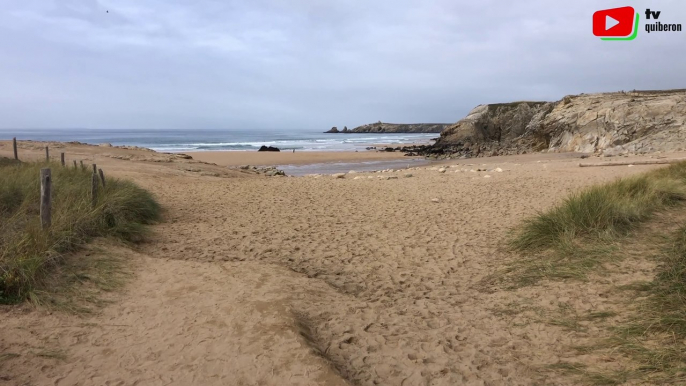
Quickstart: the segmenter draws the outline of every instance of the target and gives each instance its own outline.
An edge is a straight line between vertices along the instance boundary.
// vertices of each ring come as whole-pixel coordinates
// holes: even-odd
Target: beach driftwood
[[[17,141],[15,136],[13,139],[13,143],[14,159],[17,160],[18,160],[18,156]]]
[[[45,229],[49,228],[51,224],[51,168],[42,168],[40,172],[41,189],[40,202],[40,215],[42,228]]]
[[[681,159],[661,160],[646,161],[624,162],[618,162],[596,163],[579,163],[579,167],[593,167],[616,166],[639,165],[669,164],[676,163],[686,161],[686,158],[679,158]]]

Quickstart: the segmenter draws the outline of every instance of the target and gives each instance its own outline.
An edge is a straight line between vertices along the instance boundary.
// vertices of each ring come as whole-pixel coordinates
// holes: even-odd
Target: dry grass
[[[106,236],[132,242],[141,241],[146,232],[144,226],[159,219],[160,207],[150,193],[127,181],[108,179],[106,188],[100,187],[96,206],[92,207],[90,194],[91,172],[78,169],[65,168],[58,164],[50,164],[52,171],[53,191],[52,226],[47,230],[42,230],[39,219],[40,169],[49,165],[42,163],[18,163],[2,161],[0,165],[0,302],[11,303],[36,296],[36,289],[50,280],[50,276],[63,261],[64,254],[75,250],[93,237]]]
[[[65,351],[60,349],[54,349],[52,350],[43,350],[35,354],[36,356],[46,358],[54,359],[63,361],[67,359],[67,355]]]
[[[626,382],[629,378],[627,373],[623,372],[600,372],[589,370],[585,365],[578,363],[564,362],[560,362],[556,364],[548,366],[547,370],[554,371],[573,376],[576,376],[579,380],[579,384],[591,384],[601,386],[619,385]]]
[[[647,298],[639,304],[638,311],[627,323],[614,328],[615,335],[606,345],[620,350],[638,362],[639,366],[634,370],[636,377],[645,377],[662,384],[686,384],[686,225],[675,233],[669,244],[663,246],[662,253],[658,256],[659,262],[658,272],[653,282],[627,289],[637,291]]]
[[[77,314],[85,314],[94,312],[115,300],[119,290],[134,277],[135,262],[131,260],[131,251],[128,247],[121,245],[119,240],[111,239],[100,239],[86,245],[78,252],[65,255],[60,262],[43,281],[40,286],[33,289],[30,296],[33,303],[47,308]]]

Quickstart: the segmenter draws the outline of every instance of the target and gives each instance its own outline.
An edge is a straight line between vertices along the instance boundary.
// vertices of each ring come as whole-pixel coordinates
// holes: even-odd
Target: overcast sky
[[[352,127],[371,122],[456,122],[477,104],[521,100],[556,100],[567,94],[636,89],[686,88],[686,32],[644,33],[645,8],[662,11],[659,21],[686,24],[686,2],[682,0],[627,1],[473,0],[185,0],[2,0],[0,15],[0,128],[242,128],[327,129],[335,125]],[[628,42],[605,42],[592,35],[592,15],[597,9],[633,5],[642,18],[638,39]]]

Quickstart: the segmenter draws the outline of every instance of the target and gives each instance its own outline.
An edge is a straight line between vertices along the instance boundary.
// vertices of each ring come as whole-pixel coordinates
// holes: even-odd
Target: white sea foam
[[[101,130],[79,129],[52,129],[48,130],[0,130],[0,139],[10,139],[15,136],[19,139],[32,140],[65,141],[76,141],[93,144],[106,143],[117,145],[140,146],[163,152],[218,151],[222,150],[247,151],[256,151],[261,145],[274,146],[284,150],[309,151],[346,151],[363,150],[367,146],[378,144],[389,144],[396,145],[412,143],[429,143],[431,138],[435,138],[439,134],[396,134],[374,133],[346,134],[325,134],[321,132],[300,130],[199,130],[127,129]]]

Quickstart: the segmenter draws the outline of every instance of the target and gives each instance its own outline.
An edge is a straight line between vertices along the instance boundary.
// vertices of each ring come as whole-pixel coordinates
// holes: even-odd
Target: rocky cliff
[[[556,102],[518,102],[477,106],[463,119],[445,129],[435,144],[419,152],[426,154],[432,154],[477,156],[527,153],[534,151],[569,151],[610,155],[625,153],[644,153],[658,151],[675,151],[686,147],[686,90],[664,90],[660,91],[638,91],[567,96]]]
[[[378,122],[376,123],[363,125],[350,130],[345,129],[341,132],[335,127],[325,133],[439,133],[451,124],[419,123],[421,124],[398,124]]]

